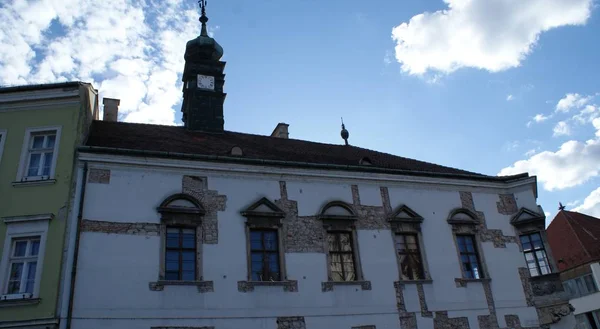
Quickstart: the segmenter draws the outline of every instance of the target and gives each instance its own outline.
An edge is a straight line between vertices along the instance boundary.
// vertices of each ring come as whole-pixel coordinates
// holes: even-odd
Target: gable
[[[418,214],[406,205],[401,205],[395,210],[389,218],[388,220],[393,221],[404,221],[421,222],[423,221],[423,217]]]
[[[242,215],[248,217],[285,217],[285,212],[272,202],[265,197],[263,197],[251,205],[241,212]]]
[[[529,209],[525,208],[521,208],[511,219],[510,224],[517,226],[526,224],[537,223],[545,223],[545,215],[541,214]]]

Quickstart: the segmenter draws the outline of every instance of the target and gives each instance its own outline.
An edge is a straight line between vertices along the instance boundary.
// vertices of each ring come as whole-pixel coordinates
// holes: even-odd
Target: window
[[[252,281],[281,281],[281,275],[279,261],[279,254],[277,230],[259,229],[250,229],[251,261],[251,277]]]
[[[19,169],[18,180],[25,181],[40,180],[44,180],[53,178],[57,155],[58,155],[58,147],[60,135],[60,128],[36,128],[27,130]]]
[[[550,267],[543,244],[541,237],[539,233],[530,233],[532,234],[521,235],[520,237],[521,243],[525,257],[531,276],[535,276],[548,274],[551,272]]]
[[[351,232],[333,232],[327,232],[329,252],[329,264],[332,281],[352,281],[357,280],[355,266]]]
[[[38,237],[13,239],[8,266],[9,272],[5,294],[9,295],[20,294],[33,294],[34,290],[38,257],[40,246],[40,237]]]
[[[457,235],[456,238],[459,249],[461,264],[462,264],[463,274],[464,278],[471,279],[479,279],[483,277],[476,246],[475,241],[475,237],[472,235]]]
[[[401,271],[401,280],[415,280],[424,279],[423,266],[419,247],[417,234],[396,234],[395,237],[396,250],[399,258]]]
[[[570,296],[575,298],[580,297],[594,293],[598,291],[597,287],[592,274],[587,274],[582,276],[564,281],[563,285]]]
[[[165,280],[192,281],[196,279],[196,230],[189,228],[171,227],[167,227],[165,262]]]

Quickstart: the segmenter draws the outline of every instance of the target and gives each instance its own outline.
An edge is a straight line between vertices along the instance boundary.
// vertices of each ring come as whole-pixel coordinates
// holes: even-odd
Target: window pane
[[[195,249],[195,231],[194,233],[184,232],[183,237],[183,248],[194,249]]]
[[[179,269],[179,263],[177,262],[167,261],[166,264],[166,270],[169,271],[178,271]]]
[[[471,236],[466,236],[464,237],[466,245],[468,246],[472,246],[473,244],[473,240]]]
[[[530,275],[533,276],[537,276],[539,275],[539,271],[538,271],[537,267],[533,266],[534,267],[530,266],[529,267]]]
[[[466,247],[467,248],[467,252],[471,253],[475,252],[474,245],[472,243],[468,243]]]
[[[179,280],[179,276],[178,272],[166,272],[165,277],[166,280]]]
[[[46,139],[46,148],[53,148],[55,144],[56,135],[48,135]]]
[[[349,252],[352,251],[351,239],[350,234],[346,233],[342,233],[341,235],[340,233],[340,238],[341,250]]]
[[[182,276],[182,280],[187,281],[194,281],[195,279],[195,272],[191,271],[183,271]]]
[[[24,257],[25,255],[28,241],[26,240],[22,240],[20,241],[16,241],[15,243],[13,256],[16,257]]]
[[[586,294],[586,291],[583,280],[580,278],[576,278],[575,280],[577,287],[579,293],[582,294]]]
[[[19,293],[20,287],[20,281],[9,281],[7,292],[7,294],[14,294]]]
[[[43,135],[33,136],[32,147],[32,149],[36,149],[43,148],[44,137]]]
[[[328,233],[328,241],[329,251],[340,251],[339,246],[336,239],[337,235],[336,233]]]
[[[28,271],[26,281],[25,293],[33,293],[33,291],[35,280],[36,272],[37,262],[32,262],[28,263]]]
[[[167,248],[178,248],[179,246],[179,233],[178,229],[170,229],[167,231],[166,244]]]
[[[356,279],[355,278],[355,270],[354,266],[353,255],[349,254],[346,254],[342,256],[343,266],[344,271],[346,275],[345,280],[347,281]]]
[[[21,280],[22,272],[24,264],[25,263],[12,263],[11,268],[10,274],[9,276],[9,280]]]
[[[250,232],[251,248],[253,250],[262,250],[262,232],[258,231],[252,231]]]
[[[41,154],[31,154],[29,164],[27,175],[28,176],[38,176],[38,172],[40,164],[41,156]]]
[[[592,275],[588,275],[584,276],[584,279],[588,292],[596,292],[597,290],[596,286],[594,282],[593,277]]]
[[[264,244],[265,246],[265,250],[268,250],[273,251],[277,250],[277,237],[276,232],[272,231],[274,232],[265,232],[264,234],[265,240]]]
[[[269,254],[268,260],[269,264],[269,271],[279,272],[279,255],[275,253],[271,253],[273,254]]]
[[[533,248],[536,249],[543,249],[543,244],[541,240],[534,240],[533,242],[532,240]]]
[[[343,281],[341,256],[338,254],[331,254],[330,257],[330,271],[332,276],[332,280],[337,281]]]
[[[416,236],[412,235],[405,235],[405,240],[407,244],[416,244]]]
[[[47,176],[50,175],[50,171],[52,163],[53,153],[51,152],[47,152],[49,153],[44,153],[44,158],[42,174],[43,175]]]
[[[195,261],[196,253],[193,251],[184,251],[186,252],[182,252],[182,259],[184,262],[187,261]]]
[[[40,240],[33,240],[32,242],[31,240],[30,256],[34,256],[38,255],[39,252]]]

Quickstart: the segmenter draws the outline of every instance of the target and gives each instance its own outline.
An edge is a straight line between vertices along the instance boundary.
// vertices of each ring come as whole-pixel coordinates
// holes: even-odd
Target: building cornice
[[[538,184],[535,176],[520,175],[513,179],[493,179],[485,180],[477,179],[477,176],[435,175],[424,175],[416,174],[405,171],[383,170],[372,170],[380,168],[366,168],[360,167],[360,172],[351,166],[320,165],[300,163],[290,163],[284,164],[277,161],[257,160],[255,164],[238,162],[239,163],[230,162],[218,157],[199,158],[194,160],[189,158],[183,159],[174,154],[170,157],[162,156],[152,156],[149,151],[146,156],[134,155],[123,155],[133,151],[129,150],[122,150],[121,154],[110,154],[98,152],[97,148],[79,147],[78,160],[99,163],[161,168],[199,170],[217,173],[231,172],[239,174],[249,174],[280,177],[285,176],[309,177],[323,179],[346,179],[368,181],[372,183],[383,182],[390,182],[411,184],[426,184],[499,189],[512,189],[533,184],[533,189]]]

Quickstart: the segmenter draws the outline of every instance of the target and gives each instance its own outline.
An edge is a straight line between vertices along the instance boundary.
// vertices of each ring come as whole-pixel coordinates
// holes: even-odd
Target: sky
[[[600,66],[597,59],[600,48],[600,17],[597,0],[338,0],[208,0],[209,33],[225,48],[226,78],[225,126],[226,130],[269,135],[278,122],[288,122],[291,138],[341,144],[340,117],[344,120],[353,145],[490,175],[506,175],[527,172],[538,177],[539,201],[551,221],[561,201],[568,209],[600,217]],[[185,43],[200,33],[197,2],[189,0],[5,0],[0,5],[0,86],[79,80],[93,83],[102,97],[121,98],[120,121],[181,125],[181,76]]]

